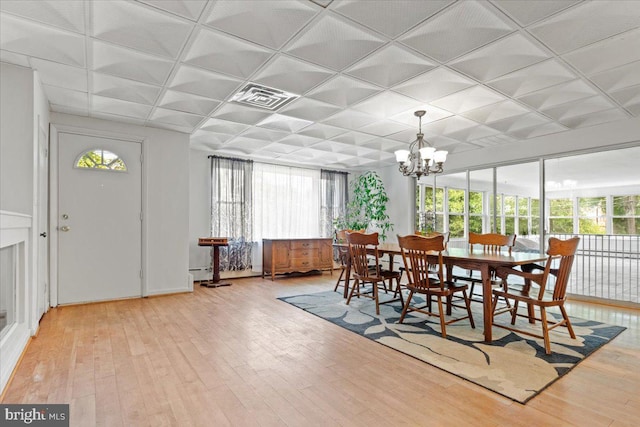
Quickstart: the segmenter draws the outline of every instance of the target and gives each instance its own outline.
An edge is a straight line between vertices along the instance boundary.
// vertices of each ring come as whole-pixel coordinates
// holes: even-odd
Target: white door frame
[[[59,178],[58,161],[59,134],[66,133],[94,137],[107,138],[140,143],[142,151],[141,166],[141,201],[142,213],[141,236],[141,267],[142,271],[141,286],[141,297],[148,296],[147,271],[147,210],[148,206],[146,169],[142,159],[147,157],[147,146],[145,137],[124,134],[52,123],[50,131],[50,201],[49,205],[50,221],[49,225],[50,247],[50,304],[52,308],[58,306],[58,189]]]

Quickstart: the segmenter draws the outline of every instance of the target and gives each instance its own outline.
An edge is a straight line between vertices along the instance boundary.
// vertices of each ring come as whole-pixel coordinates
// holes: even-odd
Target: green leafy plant
[[[393,225],[389,220],[389,216],[387,213],[387,204],[389,200],[382,181],[378,174],[373,171],[367,171],[358,176],[350,182],[350,191],[353,199],[348,203],[345,214],[338,217],[334,220],[334,225],[336,229],[366,230],[371,232],[374,228],[380,232],[380,238],[383,242],[386,238],[386,233],[393,229]]]

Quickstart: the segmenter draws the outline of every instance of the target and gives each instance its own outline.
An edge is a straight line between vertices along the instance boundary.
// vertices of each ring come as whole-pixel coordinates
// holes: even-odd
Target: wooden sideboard
[[[333,259],[332,238],[307,238],[305,239],[263,239],[263,260],[262,277],[264,278],[266,274],[270,274],[273,281],[276,274],[298,272],[307,272],[315,270],[330,269],[333,271]]]

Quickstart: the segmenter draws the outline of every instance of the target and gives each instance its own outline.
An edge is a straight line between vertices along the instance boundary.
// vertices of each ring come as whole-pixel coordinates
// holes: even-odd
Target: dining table
[[[451,247],[442,252],[443,262],[446,266],[446,274],[447,280],[451,280],[453,268],[458,267],[463,269],[480,271],[482,282],[483,296],[492,295],[491,272],[498,267],[515,267],[544,261],[548,258],[541,252],[514,252],[510,254],[506,252],[489,252],[481,249],[461,248],[455,248]],[[485,342],[492,342],[492,323],[493,319],[492,306],[492,298],[483,298],[483,317]],[[379,255],[389,255],[389,269],[393,270],[395,255],[401,256],[402,252],[398,244],[385,242],[377,245]],[[350,258],[346,265],[346,283],[344,291],[344,297],[348,297],[349,280],[351,271]],[[349,246],[345,243],[335,243],[334,247]],[[437,253],[434,251],[434,263],[437,262]]]

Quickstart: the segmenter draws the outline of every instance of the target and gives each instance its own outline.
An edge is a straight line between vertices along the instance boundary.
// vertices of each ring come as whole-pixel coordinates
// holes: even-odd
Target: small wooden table
[[[513,267],[547,260],[545,253],[514,252],[510,255],[506,253],[490,253],[479,250],[472,251],[468,248],[449,248],[443,252],[443,261],[447,269],[447,280],[452,276],[453,266],[480,271],[483,284],[483,296],[492,296],[491,271],[500,266]],[[486,342],[492,342],[492,298],[483,298],[484,337]],[[398,243],[383,243],[378,246],[378,253],[383,254],[388,254],[390,259],[390,269],[393,265],[393,259],[395,255],[402,255]],[[348,290],[348,282],[350,275],[351,261],[349,256],[346,270],[347,278],[344,295],[346,299]],[[334,246],[344,246],[347,244],[334,244]]]
[[[200,282],[200,286],[205,286],[211,288],[215,288],[223,286],[230,286],[232,283],[221,281],[220,277],[219,262],[219,248],[221,247],[228,246],[228,238],[213,237],[209,238],[199,238],[198,244],[199,246],[212,247],[211,267],[212,271],[212,280],[205,280]]]

